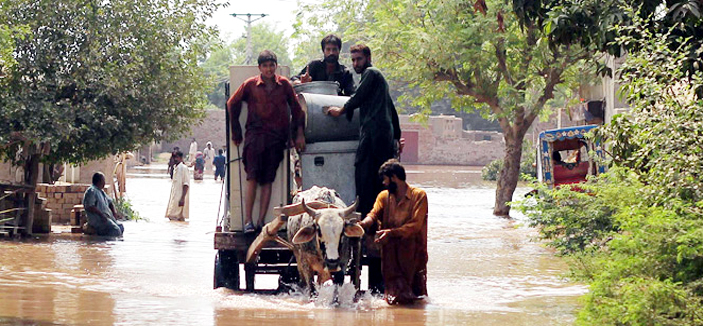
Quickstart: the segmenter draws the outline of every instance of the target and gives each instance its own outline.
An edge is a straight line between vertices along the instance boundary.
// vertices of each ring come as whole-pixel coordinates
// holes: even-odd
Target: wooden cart
[[[226,121],[227,139],[226,208],[219,218],[217,230],[214,237],[214,247],[217,251],[214,267],[214,288],[224,287],[240,291],[240,264],[244,264],[245,284],[245,291],[260,291],[255,288],[255,279],[257,274],[270,274],[279,275],[279,287],[273,291],[287,290],[289,284],[296,283],[299,277],[293,251],[281,240],[286,240],[285,224],[287,216],[280,213],[283,206],[291,204],[293,183],[291,173],[290,155],[285,155],[272,187],[271,203],[277,207],[270,207],[265,227],[260,236],[256,234],[244,234],[243,229],[243,189],[245,174],[238,147],[231,141],[229,112],[227,112]],[[336,173],[331,179],[339,179],[340,174],[351,174],[344,182],[346,187],[351,181],[352,186],[351,190],[345,189],[345,196],[354,198],[353,177],[353,161],[355,148],[340,156],[338,150],[332,159],[323,157],[327,153],[333,153],[327,147],[340,147],[327,142],[320,152],[310,151],[316,156],[302,159],[310,162],[310,166],[321,169],[326,163],[331,169],[329,173]],[[363,240],[352,240],[350,267],[342,274],[337,274],[335,278],[338,283],[342,276],[348,276],[359,290],[362,265],[368,265],[370,260],[378,260],[378,251],[375,247],[362,245]],[[259,73],[257,66],[232,66],[230,70],[230,81],[225,86],[226,97],[230,98],[230,89],[237,89],[246,79]],[[335,180],[336,184],[326,185],[324,179],[320,180],[321,171],[313,171],[309,175],[316,175],[315,184],[337,189],[339,180]],[[352,170],[340,171],[337,164],[339,160],[349,160],[343,164]],[[245,127],[246,111],[244,107],[239,118],[241,126]],[[346,135],[340,145],[344,147],[355,142]],[[380,278],[380,265],[374,262],[376,272],[372,272],[374,278]],[[287,75],[288,68],[279,66],[279,74]],[[258,201],[254,206],[254,216],[258,215]]]

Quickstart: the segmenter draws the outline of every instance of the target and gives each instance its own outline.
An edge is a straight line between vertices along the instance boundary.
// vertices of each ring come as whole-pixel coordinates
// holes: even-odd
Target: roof
[[[598,125],[585,125],[581,126],[577,126],[558,129],[555,129],[544,131],[539,134],[539,141],[554,141],[568,139],[580,138],[584,138],[587,133],[593,129],[598,127]]]

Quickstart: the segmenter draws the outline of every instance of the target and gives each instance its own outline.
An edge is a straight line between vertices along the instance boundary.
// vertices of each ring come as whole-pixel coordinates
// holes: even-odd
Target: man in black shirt
[[[355,92],[354,82],[351,72],[343,65],[339,64],[338,60],[342,44],[341,38],[331,34],[321,40],[321,46],[323,53],[323,59],[311,61],[308,65],[301,70],[300,74],[292,78],[294,84],[304,83],[314,81],[334,81],[338,82],[340,87],[338,91],[339,95],[350,96]]]

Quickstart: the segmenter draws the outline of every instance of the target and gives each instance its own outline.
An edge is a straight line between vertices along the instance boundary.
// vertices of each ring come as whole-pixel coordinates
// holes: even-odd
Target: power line
[[[246,50],[246,56],[244,64],[249,65],[252,63],[253,56],[252,52],[251,37],[251,25],[252,23],[265,17],[268,14],[253,14],[249,13],[245,14],[238,14],[234,13],[236,14],[231,14],[233,17],[238,18],[243,21],[247,23],[247,34],[246,39],[247,37]],[[252,16],[257,17],[252,20]]]

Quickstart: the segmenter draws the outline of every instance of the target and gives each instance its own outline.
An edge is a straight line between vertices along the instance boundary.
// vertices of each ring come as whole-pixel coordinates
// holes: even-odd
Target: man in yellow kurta
[[[376,222],[379,229],[376,233],[376,242],[381,244],[382,272],[385,285],[384,298],[390,304],[408,304],[427,296],[426,282],[427,278],[427,231],[428,203],[425,191],[411,186],[406,183],[406,175],[403,167],[396,159],[390,159],[380,167],[379,174],[387,190],[382,191],[378,196],[371,211],[360,224],[363,228],[368,229]]]
[[[166,217],[172,220],[178,220],[183,221],[189,217],[189,182],[190,178],[189,169],[183,161],[183,154],[181,151],[177,151],[174,156],[176,164],[173,170],[172,187],[169,201],[166,213]]]

